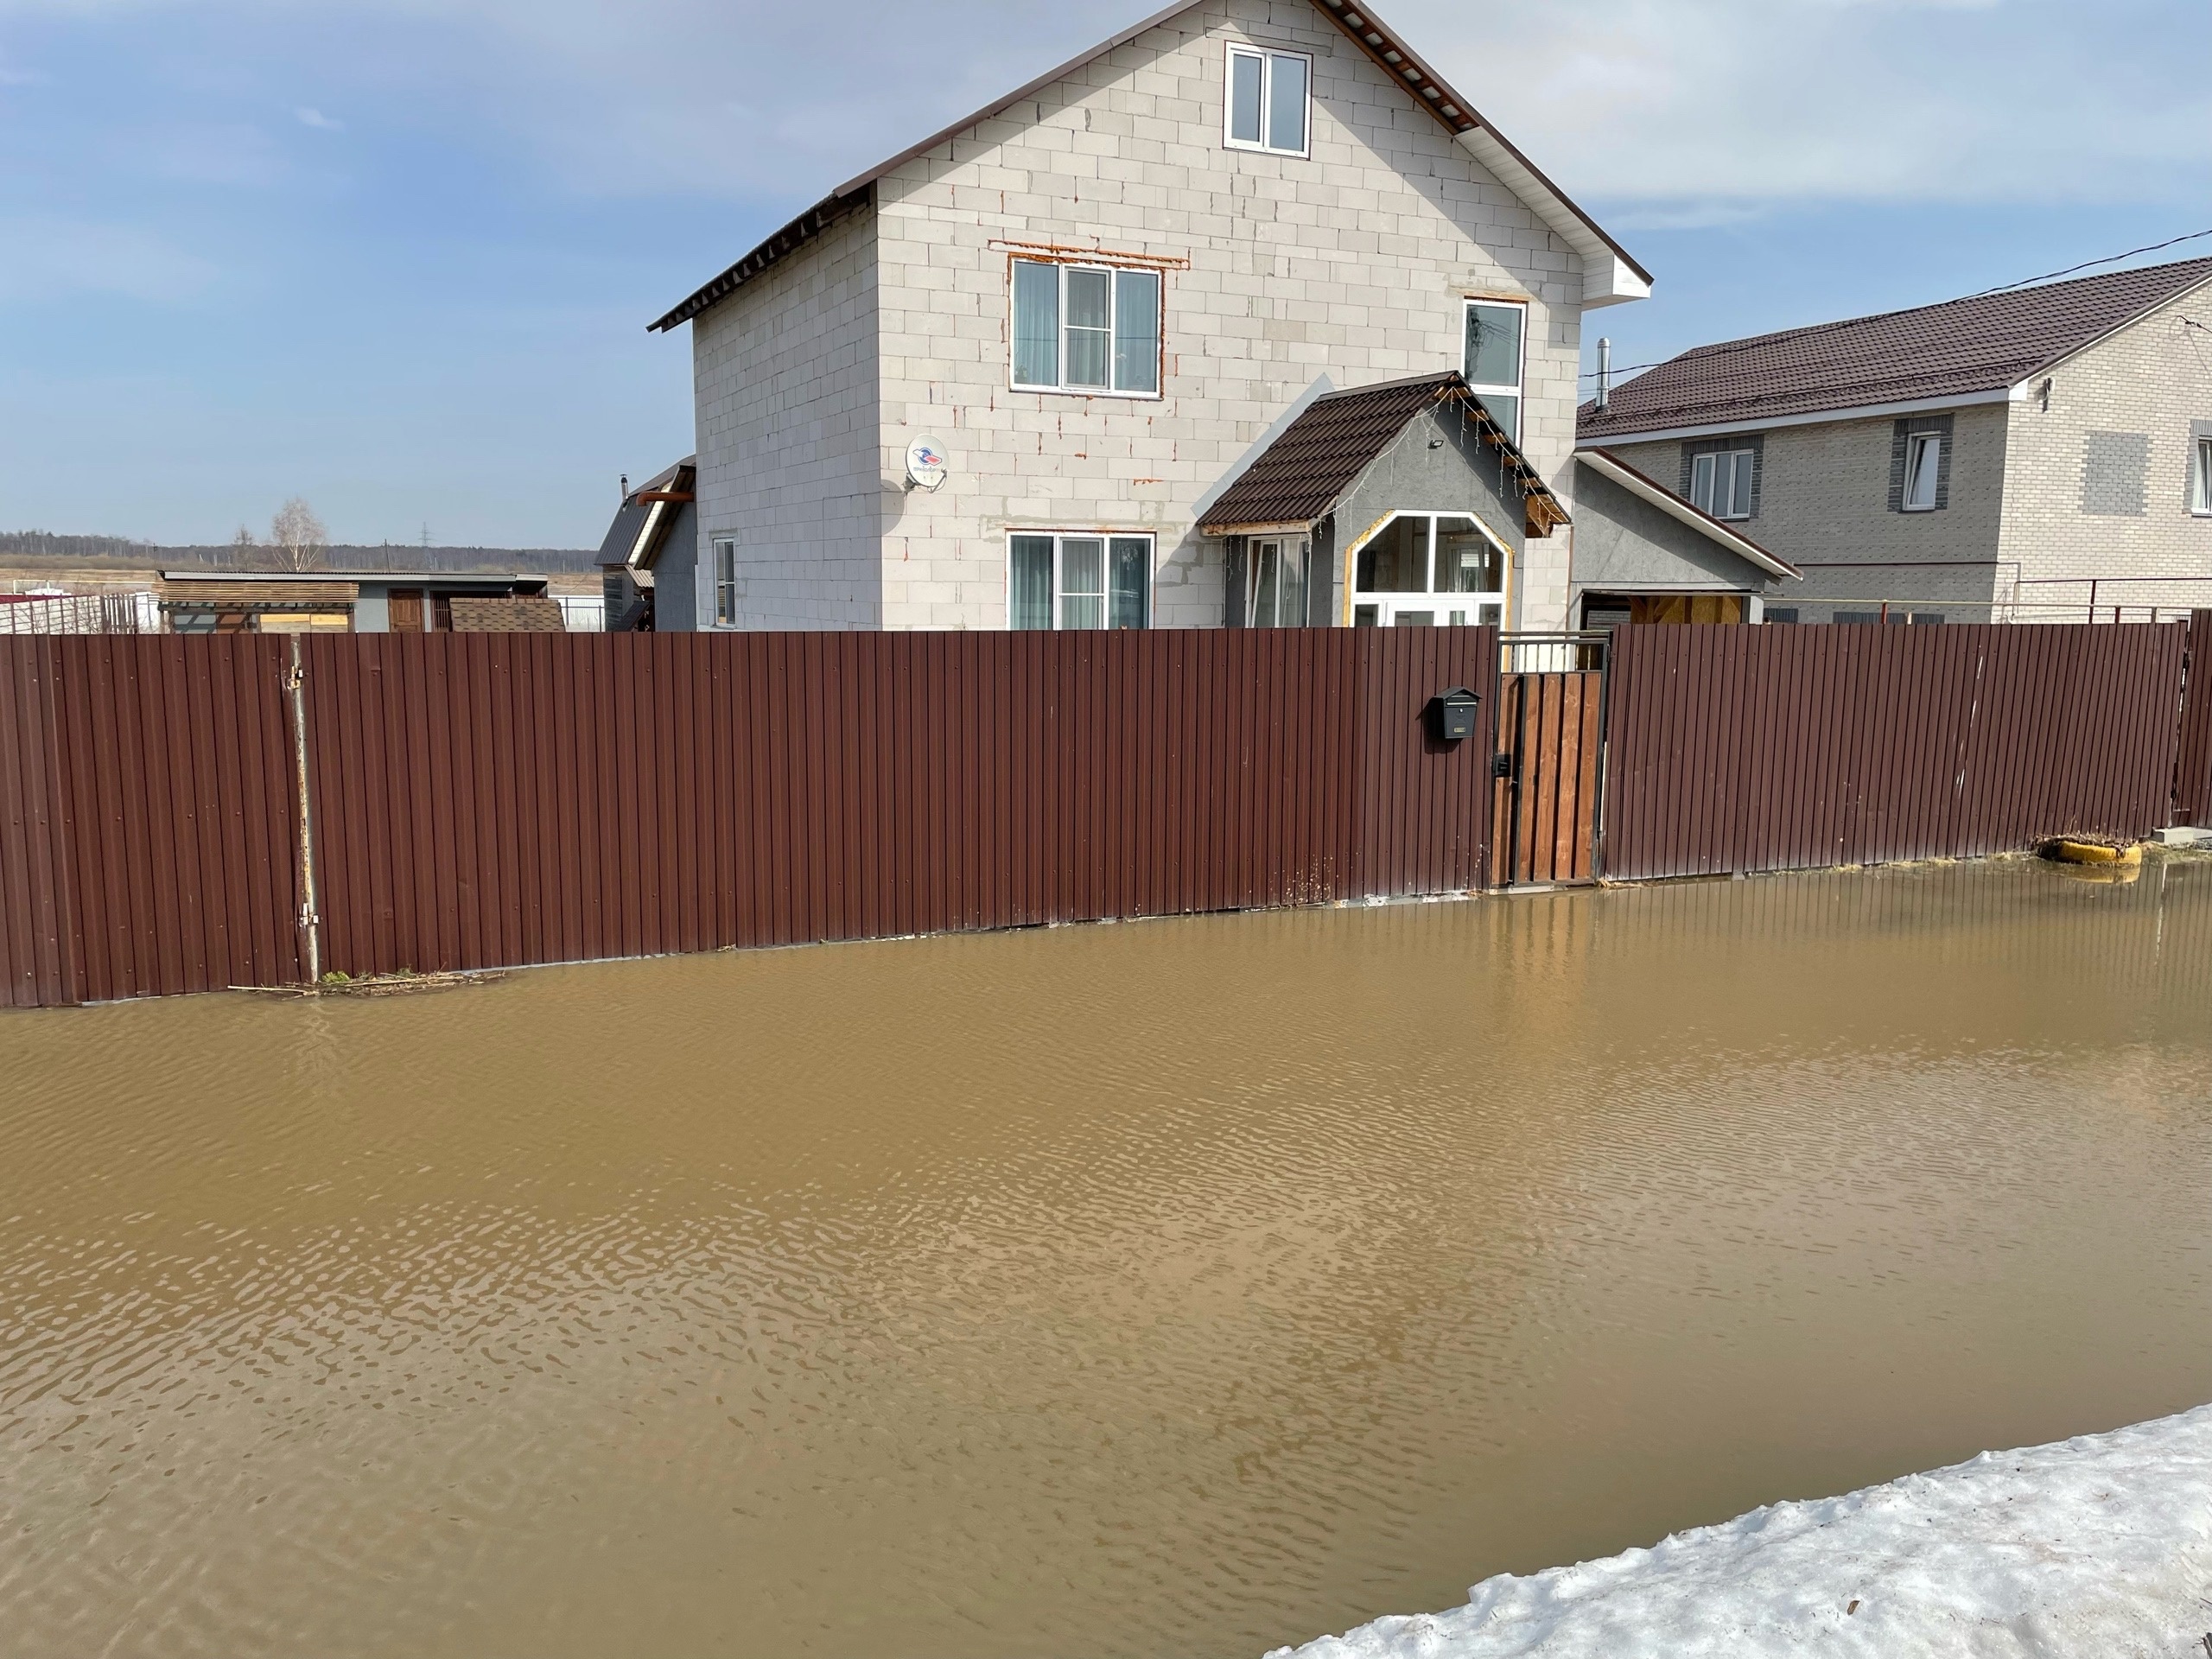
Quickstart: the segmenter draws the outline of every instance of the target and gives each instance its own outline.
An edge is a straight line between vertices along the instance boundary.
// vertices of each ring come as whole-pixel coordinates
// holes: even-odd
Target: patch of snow
[[[1473,1587],[1466,1607],[1433,1615],[1387,1618],[1268,1659],[1778,1659],[1810,1653],[1885,1659],[2200,1659],[2212,1643],[2212,1406],[2171,1419],[2026,1451],[1984,1454],[1967,1463],[1824,1501],[1777,1503],[1726,1524],[1674,1535],[1655,1547],[1523,1578],[1502,1574]]]

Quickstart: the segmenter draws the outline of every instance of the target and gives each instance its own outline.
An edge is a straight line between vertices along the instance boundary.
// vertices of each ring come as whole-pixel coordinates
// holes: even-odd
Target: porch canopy
[[[1314,400],[1260,450],[1201,515],[1200,533],[1227,539],[1227,626],[1236,626],[1497,623],[1508,613],[1510,571],[1526,543],[1570,523],[1564,507],[1459,372],[1450,372],[1325,395]]]

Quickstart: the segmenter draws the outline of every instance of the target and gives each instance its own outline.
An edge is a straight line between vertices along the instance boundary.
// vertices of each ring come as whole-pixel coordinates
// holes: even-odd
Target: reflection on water
[[[2125,887],[2018,864],[1591,893],[1386,910],[1224,918],[548,971],[445,996],[325,1005],[216,998],[0,1019],[0,1623],[8,1654],[1244,1656],[1398,1608],[1451,1604],[1477,1578],[1609,1552],[1782,1497],[1830,1493],[1975,1452],[2113,1427],[2212,1399],[2212,865],[2157,865]]]

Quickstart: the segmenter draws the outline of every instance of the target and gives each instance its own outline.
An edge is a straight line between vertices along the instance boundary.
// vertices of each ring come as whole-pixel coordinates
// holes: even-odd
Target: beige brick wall
[[[1507,293],[1532,300],[1524,439],[1546,476],[1564,480],[1573,442],[1582,282],[1580,259],[1306,0],[1224,0],[1148,32],[1040,96],[895,172],[880,189],[884,626],[998,628],[1006,625],[1006,536],[1010,529],[1144,529],[1157,536],[1156,620],[1166,626],[1216,626],[1223,620],[1222,550],[1192,533],[1196,504],[1298,395],[1324,373],[1342,388],[1460,365],[1463,296]],[[1166,396],[1156,401],[1008,391],[1008,241],[1059,243],[1178,261],[1165,279]],[[1222,142],[1225,46],[1233,38],[1313,54],[1315,113],[1310,161],[1230,150]],[[1535,543],[1516,584],[1528,626],[1557,626],[1567,599],[1567,537]],[[899,490],[906,444],[925,433],[948,446],[953,475],[934,495]]]
[[[1904,513],[1889,510],[1894,419],[1888,416],[1766,429],[1758,516],[1738,526],[1751,539],[1784,559],[1808,569],[1804,581],[1784,581],[1769,601],[1774,606],[1807,607],[1824,620],[1827,608],[1875,609],[1885,599],[1910,607],[1953,600],[1960,621],[1986,620],[1994,586],[2006,468],[2006,409],[1999,404],[1955,410],[1948,505],[1939,512]],[[1681,442],[1611,444],[1607,448],[1671,490],[1681,486]]]
[[[2131,607],[2212,606],[2212,518],[2192,516],[2188,501],[2191,422],[2212,421],[2212,288],[2183,297],[2055,370],[2047,410],[2038,387],[2011,410],[2011,443],[2001,543],[2001,556],[2019,566],[2023,598],[2068,607],[2064,611],[2022,608],[2022,617],[2082,620],[2091,601],[2090,578],[2101,580],[2095,602]],[[2140,435],[2149,442],[2140,516],[2084,512],[2085,464],[2091,433]],[[2198,577],[2196,581],[2111,581],[2139,577]]]
[[[698,626],[713,624],[712,540],[733,532],[738,538],[739,626],[753,629],[870,628],[882,621],[884,488],[878,461],[881,423],[877,340],[877,254],[874,213],[862,212],[847,218],[774,270],[703,313],[693,322],[701,563]]]

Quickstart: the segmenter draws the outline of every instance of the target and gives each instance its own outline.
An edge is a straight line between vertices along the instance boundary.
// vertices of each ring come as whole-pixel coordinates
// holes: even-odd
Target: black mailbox
[[[1433,732],[1440,741],[1456,744],[1476,735],[1478,711],[1480,699],[1478,694],[1465,688],[1454,688],[1439,694],[1429,705]]]

